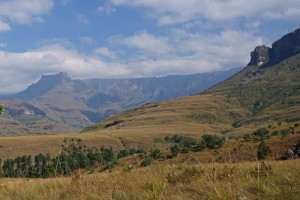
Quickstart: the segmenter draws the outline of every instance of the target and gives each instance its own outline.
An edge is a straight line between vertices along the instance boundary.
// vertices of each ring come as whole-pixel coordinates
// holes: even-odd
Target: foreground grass
[[[242,200],[257,199],[284,199],[295,200],[300,198],[300,160],[291,160],[287,161],[270,161],[263,164],[256,162],[234,163],[219,164],[215,163],[206,164],[196,163],[191,165],[179,164],[163,164],[158,162],[149,167],[143,168],[136,168],[129,172],[125,172],[121,169],[117,169],[111,173],[106,172],[93,174],[84,174],[80,179],[68,178],[61,178],[41,180],[25,179],[0,179],[0,199],[83,199],[223,199],[238,199]]]

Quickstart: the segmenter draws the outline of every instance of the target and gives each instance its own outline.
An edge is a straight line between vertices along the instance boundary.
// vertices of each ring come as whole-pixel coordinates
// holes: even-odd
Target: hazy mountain
[[[257,128],[258,125],[262,126],[276,123],[280,121],[300,121],[300,28],[286,35],[277,41],[273,43],[272,48],[264,46],[256,47],[251,54],[251,60],[247,67],[235,75],[196,96],[180,98],[158,103],[148,104],[139,108],[126,111],[114,116],[110,117],[95,125],[85,129],[85,131],[94,131],[106,133],[108,128],[110,134],[125,132],[143,132],[160,133],[160,134],[173,132],[177,133],[184,132],[191,133],[195,132],[227,133],[232,135],[239,134],[243,134]]]
[[[64,126],[63,132],[71,130],[75,131],[87,126],[94,124],[100,120],[124,110],[142,105],[149,102],[157,102],[173,98],[191,95],[198,93],[227,78],[239,71],[239,67],[232,70],[209,73],[204,73],[188,75],[173,75],[157,78],[108,79],[71,80],[66,73],[61,73],[53,75],[43,75],[39,81],[33,84],[23,91],[9,98],[12,100],[5,102],[6,112],[2,119],[4,118],[16,121],[26,127],[23,132],[61,132],[55,128],[44,130],[43,126],[38,129],[32,129],[20,119],[26,118],[26,122],[31,123],[29,117],[41,120],[51,121],[51,124],[61,125],[62,124],[67,125],[68,129]],[[16,113],[22,113],[17,116],[11,111],[16,110],[16,105],[8,102],[17,102],[21,105]],[[7,130],[5,133],[9,132],[8,126],[6,126]]]

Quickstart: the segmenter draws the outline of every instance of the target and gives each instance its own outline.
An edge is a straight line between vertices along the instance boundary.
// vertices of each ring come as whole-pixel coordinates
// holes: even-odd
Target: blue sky
[[[0,72],[2,77],[0,83],[0,94],[18,92],[39,79],[42,74],[53,74],[63,71],[68,73],[73,79],[102,78],[118,78],[162,76],[172,74],[188,74],[213,71],[245,66],[249,62],[250,52],[258,45],[265,44],[270,46],[273,41],[299,27],[300,11],[300,0],[189,0],[57,0],[0,0]]]

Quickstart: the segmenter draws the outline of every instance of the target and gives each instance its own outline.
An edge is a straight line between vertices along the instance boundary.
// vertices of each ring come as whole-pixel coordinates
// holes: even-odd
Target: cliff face
[[[248,65],[249,66],[253,65],[258,66],[265,66],[265,64],[276,64],[285,59],[292,56],[297,54],[300,53],[300,28],[284,36],[280,39],[276,41],[272,44],[272,48],[267,47],[263,45],[264,46],[259,46],[255,48],[255,49],[251,54],[251,59]]]
[[[272,44],[271,57],[272,62],[276,63],[282,61],[282,60],[297,54],[300,53],[300,28],[286,35]]]
[[[271,48],[267,47],[264,45],[263,45],[255,48],[254,51],[251,52],[251,59],[249,64],[247,65],[256,65],[260,66],[264,64],[269,62],[270,56],[270,54]]]

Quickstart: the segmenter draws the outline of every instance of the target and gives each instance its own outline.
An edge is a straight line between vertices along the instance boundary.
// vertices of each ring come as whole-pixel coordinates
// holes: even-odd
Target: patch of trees
[[[172,158],[177,156],[179,152],[180,153],[187,153],[190,151],[198,152],[207,149],[219,149],[225,142],[225,138],[217,135],[206,134],[201,137],[199,141],[196,141],[195,139],[184,136],[180,136],[176,135],[172,137],[165,138],[165,140],[171,141],[175,143],[177,144],[170,146],[171,155],[168,156],[168,158]]]
[[[112,169],[116,162],[116,155],[112,148],[106,148],[102,147],[96,148],[88,148],[83,145],[77,145],[74,143],[70,144],[64,143],[61,148],[61,153],[57,156],[52,156],[48,154],[44,154],[40,153],[34,157],[30,156],[20,156],[14,159],[8,159],[4,160],[0,172],[0,177],[25,178],[47,178],[61,176],[68,176],[73,174],[74,170],[79,169],[84,169],[92,171],[97,168],[100,170]]]
[[[269,126],[268,128],[260,128],[256,130],[251,134],[245,134],[243,137],[243,138],[245,142],[256,141],[263,141],[272,137],[272,136],[276,136],[281,135],[282,137],[283,138],[289,135],[290,134],[294,134],[296,133],[296,129],[299,127],[299,123],[296,123],[292,126],[290,126],[287,128],[279,130],[274,130],[276,128],[270,125]],[[278,126],[281,126],[281,123],[278,123]],[[273,127],[273,131],[272,130]]]

